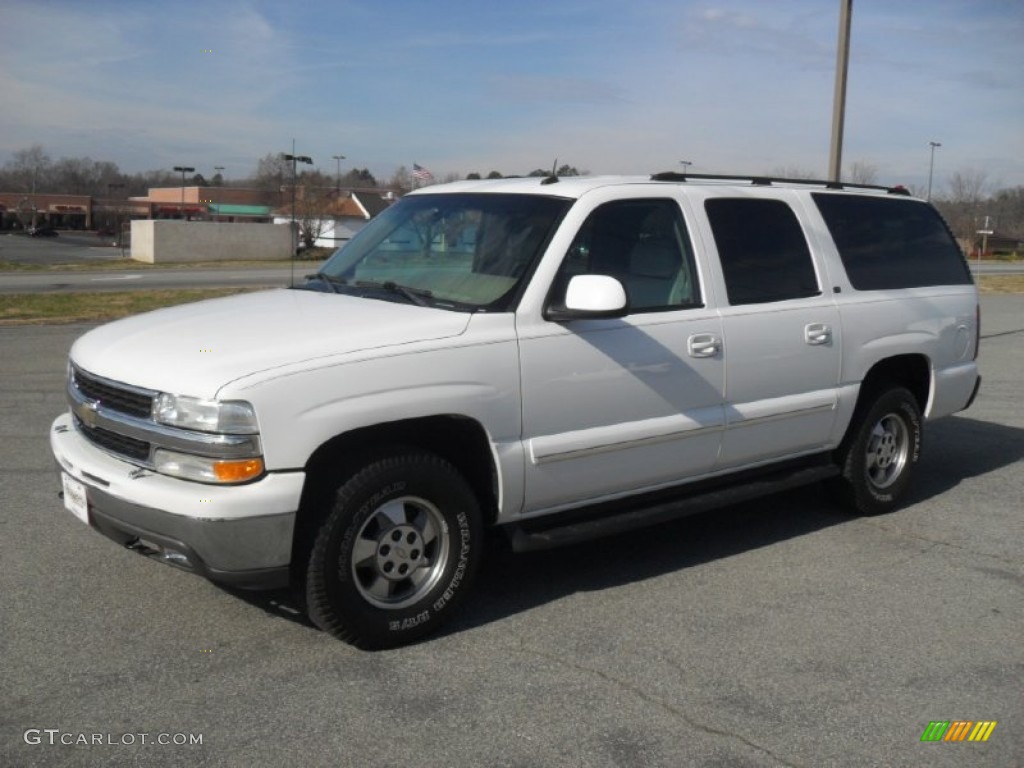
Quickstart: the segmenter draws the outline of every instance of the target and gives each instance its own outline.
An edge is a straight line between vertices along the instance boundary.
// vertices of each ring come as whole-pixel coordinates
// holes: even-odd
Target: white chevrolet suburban
[[[238,588],[296,586],[314,623],[340,639],[365,648],[385,648],[423,637],[451,615],[470,589],[489,530],[505,532],[516,549],[547,547],[640,526],[804,483],[828,479],[848,508],[870,515],[898,505],[921,451],[923,422],[967,408],[978,390],[978,298],[967,265],[939,214],[901,189],[748,177],[709,177],[666,173],[642,178],[532,178],[462,182],[419,190],[387,209],[297,288],[254,293],[150,312],[93,329],[73,344],[67,371],[69,410],[54,421],[50,437],[68,511],[125,547]]]

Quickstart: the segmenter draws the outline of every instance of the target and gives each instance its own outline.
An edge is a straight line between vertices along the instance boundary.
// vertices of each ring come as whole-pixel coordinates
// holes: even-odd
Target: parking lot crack
[[[893,534],[897,537],[909,539],[931,545],[927,549],[915,554],[914,558],[931,552],[937,547],[946,547],[957,550],[965,554],[992,559],[1015,568],[1021,568],[1021,562],[1010,557],[993,553],[980,551],[948,540],[929,536],[911,531],[906,530],[892,521],[877,521],[865,519],[861,521],[887,533]]]
[[[711,736],[736,741],[757,752],[767,756],[786,768],[804,768],[799,764],[789,762],[767,748],[737,733],[711,726],[693,719],[680,709],[633,683],[619,678],[604,671],[590,667],[573,660],[521,643],[515,650],[520,653],[539,657],[605,682],[665,711],[683,722],[691,728]]]

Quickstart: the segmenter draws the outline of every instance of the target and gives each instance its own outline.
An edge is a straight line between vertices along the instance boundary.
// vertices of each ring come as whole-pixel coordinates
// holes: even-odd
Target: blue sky
[[[214,165],[225,166],[228,178],[248,176],[262,155],[296,148],[327,172],[335,172],[334,154],[346,155],[342,168],[366,167],[385,180],[399,166],[419,162],[440,177],[448,173],[524,173],[557,160],[594,173],[642,173],[675,168],[688,159],[694,172],[765,173],[787,168],[827,174],[839,0],[555,0],[500,3],[483,0],[364,0],[153,2],[145,0],[4,0],[0,18],[0,164],[18,149],[41,143],[52,158],[85,156],[117,162],[128,173],[188,164],[210,177]],[[874,165],[881,183],[927,184],[930,139],[942,142],[934,160],[937,190],[957,170],[983,171],[994,188],[1024,184],[1024,3],[1020,0],[854,0],[844,166],[856,161]]]

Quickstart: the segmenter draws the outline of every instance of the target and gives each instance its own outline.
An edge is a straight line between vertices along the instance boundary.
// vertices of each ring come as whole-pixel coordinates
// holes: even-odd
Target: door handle
[[[822,345],[830,343],[832,339],[832,330],[829,325],[822,323],[811,323],[806,325],[804,330],[805,342],[810,345]]]
[[[713,357],[721,350],[721,340],[713,334],[693,334],[688,339],[688,353],[691,357],[698,358],[708,358]]]

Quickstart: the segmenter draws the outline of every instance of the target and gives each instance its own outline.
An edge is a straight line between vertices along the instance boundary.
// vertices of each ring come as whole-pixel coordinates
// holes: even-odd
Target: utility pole
[[[837,59],[833,109],[830,156],[829,171],[829,179],[834,182],[839,182],[841,178],[841,166],[847,80],[850,33],[853,0],[840,0],[840,18],[837,51]]]
[[[930,160],[928,184],[926,200],[930,201],[932,191],[932,187],[934,163],[935,149],[942,146],[940,142],[933,141],[929,141],[931,153],[930,154]]]

